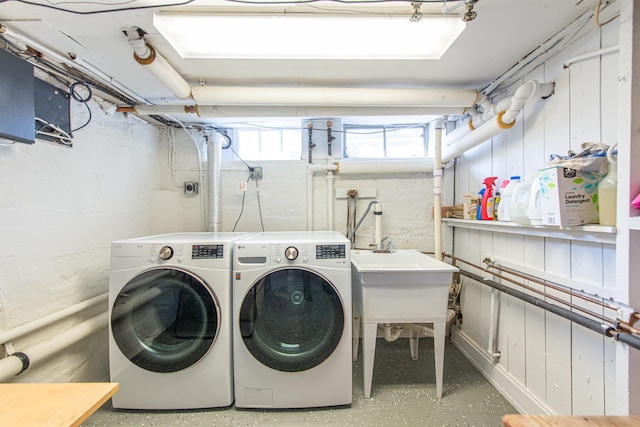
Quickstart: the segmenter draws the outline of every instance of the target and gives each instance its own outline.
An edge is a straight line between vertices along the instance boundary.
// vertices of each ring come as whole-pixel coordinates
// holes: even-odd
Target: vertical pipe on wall
[[[208,177],[209,218],[208,225],[208,232],[220,232],[221,193],[221,152],[222,148],[221,141],[222,136],[217,134],[206,134],[207,147]]]
[[[313,165],[309,165],[307,172],[307,230],[309,231],[313,230],[313,184],[314,170],[312,166]]]
[[[441,162],[442,158],[441,148],[442,144],[442,127],[444,122],[442,118],[437,120],[435,125],[436,135],[435,149],[434,178],[433,190],[434,200],[434,224],[435,258],[438,260],[442,260],[442,229],[441,206],[441,192],[442,170]]]
[[[327,217],[328,215],[327,227],[328,231],[333,231],[334,227],[334,217],[333,219],[334,213],[334,174],[332,170],[328,170],[327,173]]]

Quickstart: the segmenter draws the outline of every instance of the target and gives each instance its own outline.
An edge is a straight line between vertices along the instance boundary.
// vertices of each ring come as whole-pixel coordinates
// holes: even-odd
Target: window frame
[[[342,156],[346,159],[365,159],[388,160],[415,159],[424,159],[429,158],[429,137],[430,127],[429,123],[418,123],[396,124],[391,123],[389,124],[343,124],[343,139]],[[389,133],[399,129],[406,129],[408,128],[422,128],[423,132],[423,156],[415,157],[389,157],[387,153],[388,141],[388,135]],[[382,129],[381,133],[383,136],[383,149],[384,157],[356,157],[348,155],[348,137],[351,129],[357,129],[361,130],[372,129]]]

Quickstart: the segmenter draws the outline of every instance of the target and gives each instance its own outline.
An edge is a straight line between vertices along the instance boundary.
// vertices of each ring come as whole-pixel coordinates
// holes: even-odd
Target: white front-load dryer
[[[140,409],[181,409],[223,407],[233,404],[232,331],[232,301],[231,276],[233,241],[246,235],[238,233],[175,233],[112,242],[109,295],[109,360],[111,381],[120,383],[119,391],[112,398],[113,408]]]
[[[235,406],[239,408],[305,408],[350,405],[352,401],[351,272],[349,240],[337,232],[266,232],[256,233],[234,245],[233,311]]]

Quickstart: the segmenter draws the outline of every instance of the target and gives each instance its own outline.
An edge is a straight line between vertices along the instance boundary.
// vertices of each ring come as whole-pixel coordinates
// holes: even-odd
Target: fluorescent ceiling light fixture
[[[464,30],[466,24],[458,16],[426,15],[418,22],[409,22],[410,12],[403,16],[375,15],[355,15],[289,14],[284,15],[228,14],[154,14],[154,26],[183,58],[285,59],[357,59],[438,60]]]

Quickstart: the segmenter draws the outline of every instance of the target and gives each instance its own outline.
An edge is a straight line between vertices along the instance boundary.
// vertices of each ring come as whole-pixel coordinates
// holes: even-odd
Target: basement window
[[[238,149],[238,156],[245,160],[299,160],[301,157],[301,130],[292,128],[238,128],[234,130]]]
[[[344,125],[344,158],[381,159],[424,158],[428,156],[428,124],[404,124],[400,125]]]

